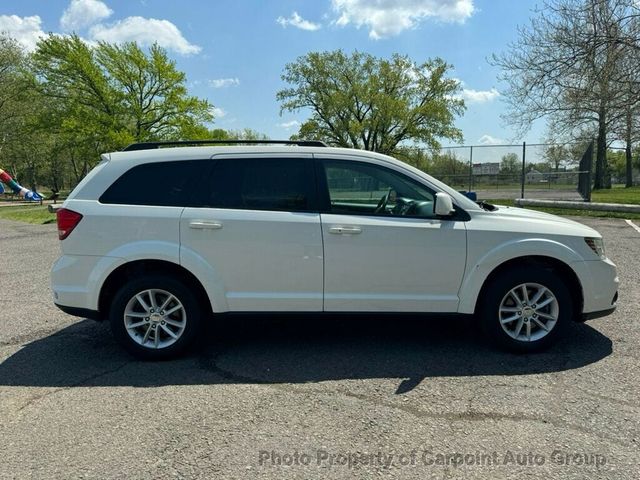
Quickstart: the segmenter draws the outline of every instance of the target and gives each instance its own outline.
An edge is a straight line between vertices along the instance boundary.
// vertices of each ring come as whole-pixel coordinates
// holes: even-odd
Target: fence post
[[[525,183],[525,172],[526,166],[525,168],[526,156],[526,142],[523,142],[522,159],[522,165],[521,186],[521,199],[524,199]]]
[[[472,188],[473,178],[473,146],[470,146],[469,170],[469,185],[468,192],[471,192]]]

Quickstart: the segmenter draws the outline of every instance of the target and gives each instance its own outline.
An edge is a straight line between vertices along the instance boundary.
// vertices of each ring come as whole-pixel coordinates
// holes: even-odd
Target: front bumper
[[[67,306],[54,303],[61,311],[70,315],[94,320],[104,320],[99,311],[95,310]]]
[[[615,264],[610,259],[606,258],[605,259],[576,262],[571,265],[578,277],[582,285],[583,293],[583,308],[578,317],[588,319],[596,318],[610,314],[615,310],[619,285],[619,280]]]

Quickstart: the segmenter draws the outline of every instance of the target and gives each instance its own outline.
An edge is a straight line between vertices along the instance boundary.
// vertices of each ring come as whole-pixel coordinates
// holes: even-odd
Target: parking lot
[[[498,352],[485,345],[470,320],[427,320],[417,317],[234,317],[209,328],[196,352],[178,361],[149,363],[132,360],[114,343],[107,325],[68,316],[53,307],[48,286],[49,267],[59,253],[55,225],[35,226],[0,220],[0,478],[361,478],[611,478],[640,478],[640,234],[623,220],[583,218],[578,220],[597,228],[604,236],[608,254],[618,265],[621,282],[619,308],[612,316],[572,326],[568,337],[546,353],[519,356]]]

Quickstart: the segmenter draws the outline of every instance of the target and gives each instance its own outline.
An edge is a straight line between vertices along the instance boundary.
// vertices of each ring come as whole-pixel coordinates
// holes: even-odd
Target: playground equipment
[[[6,172],[0,168],[0,194],[4,193],[4,189],[3,184],[7,186],[16,194],[22,196],[26,200],[40,202],[44,197],[36,192],[27,189],[23,187],[19,184]]]

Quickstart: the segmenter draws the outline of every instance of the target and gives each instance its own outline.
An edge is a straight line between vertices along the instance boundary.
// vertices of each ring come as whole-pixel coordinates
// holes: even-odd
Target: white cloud
[[[477,90],[465,88],[462,92],[462,97],[466,102],[471,103],[485,103],[490,102],[500,96],[499,92],[494,88],[487,90]]]
[[[285,29],[288,25],[304,30],[311,31],[315,31],[321,28],[321,25],[304,19],[296,12],[294,11],[290,17],[286,18],[281,16],[276,19],[276,22],[280,24]]]
[[[333,9],[339,15],[335,23],[340,26],[352,24],[359,28],[363,26],[369,29],[369,36],[373,39],[380,39],[400,34],[404,30],[414,28],[423,20],[430,17],[447,22],[463,22],[474,13],[473,0],[379,0],[375,1],[367,0],[332,0]]]
[[[38,16],[20,17],[16,15],[0,15],[0,32],[5,33],[14,39],[27,50],[31,51],[35,50],[37,41],[46,35],[41,28],[42,19]]]
[[[60,26],[65,31],[79,30],[90,26],[111,16],[113,12],[106,4],[98,0],[71,0],[70,4],[65,10],[60,20]]]
[[[214,118],[220,119],[226,116],[227,114],[227,112],[221,108],[217,107],[213,107],[211,110],[211,112],[214,116]]]
[[[236,86],[240,84],[240,82],[238,78],[221,78],[219,79],[213,79],[209,80],[209,85],[214,88],[223,88],[231,86]]]
[[[505,140],[491,136],[492,135],[485,134],[480,137],[478,141],[481,145],[493,145],[506,144]]]
[[[278,126],[286,130],[290,130],[298,127],[301,125],[299,121],[295,120],[290,120],[292,121],[282,122],[284,123],[279,123]]]
[[[90,36],[92,40],[114,43],[120,43],[134,40],[144,47],[150,45],[155,42],[162,47],[184,55],[196,54],[201,51],[201,47],[190,43],[185,39],[179,29],[171,21],[132,16],[108,25],[104,24],[94,25],[90,30]]]

